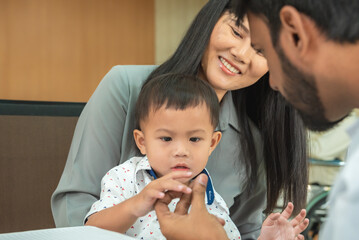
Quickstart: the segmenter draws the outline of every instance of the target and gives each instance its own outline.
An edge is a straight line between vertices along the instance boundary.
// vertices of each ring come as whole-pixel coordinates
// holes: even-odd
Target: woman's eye
[[[200,138],[196,137],[193,137],[191,138],[190,139],[191,142],[196,142],[200,141]]]
[[[241,38],[243,38],[243,37],[235,28],[231,27],[233,34]]]
[[[171,137],[161,137],[160,139],[163,141],[167,142],[172,140]]]

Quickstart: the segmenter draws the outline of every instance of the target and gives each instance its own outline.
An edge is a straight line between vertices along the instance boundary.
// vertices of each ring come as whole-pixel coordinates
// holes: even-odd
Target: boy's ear
[[[211,144],[209,152],[209,156],[211,154],[218,144],[219,143],[222,136],[222,133],[219,131],[215,131],[212,135]]]
[[[136,128],[133,132],[135,142],[137,146],[141,153],[141,154],[146,155],[145,138],[143,132],[137,129]]]

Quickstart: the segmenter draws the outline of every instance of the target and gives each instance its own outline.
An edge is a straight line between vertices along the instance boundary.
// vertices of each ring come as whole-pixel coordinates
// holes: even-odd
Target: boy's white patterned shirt
[[[93,204],[90,210],[85,217],[85,221],[91,215],[102,210],[116,205],[134,196],[144,189],[146,185],[153,181],[153,177],[146,171],[151,169],[147,157],[133,157],[122,164],[115,167],[106,173],[101,182],[101,192],[100,199]],[[147,214],[137,219],[137,221],[126,231],[126,235],[140,239],[165,239],[160,230],[160,228],[155,211],[152,211]],[[206,205],[208,212],[225,220],[224,230],[225,229],[229,239],[235,240],[241,239],[239,231],[229,216],[229,211],[222,197],[214,190],[215,199],[211,205]],[[173,212],[179,199],[174,199],[169,205],[169,209]],[[204,201],[208,198],[206,194]]]

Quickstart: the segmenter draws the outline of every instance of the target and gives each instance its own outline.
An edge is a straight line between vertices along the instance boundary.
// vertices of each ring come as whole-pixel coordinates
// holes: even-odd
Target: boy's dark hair
[[[359,1],[354,0],[238,0],[236,8],[236,13],[239,19],[246,14],[247,10],[256,14],[266,17],[266,22],[270,30],[273,46],[277,46],[278,36],[281,26],[281,22],[279,17],[279,13],[282,7],[286,5],[292,6],[312,19],[321,31],[326,35],[328,39],[338,42],[356,43],[359,39]]]
[[[161,75],[147,81],[142,87],[136,105],[135,113],[136,125],[139,130],[140,128],[140,122],[147,118],[151,110],[156,111],[164,105],[166,109],[171,108],[178,110],[183,110],[189,107],[195,107],[201,104],[205,104],[209,110],[211,123],[214,128],[217,127],[219,119],[219,102],[216,94],[212,87],[206,82],[192,75],[178,74],[169,73]]]

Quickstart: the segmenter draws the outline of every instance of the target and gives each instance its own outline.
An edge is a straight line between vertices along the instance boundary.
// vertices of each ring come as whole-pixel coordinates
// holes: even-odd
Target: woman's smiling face
[[[226,12],[221,17],[216,24],[212,32],[209,43],[201,61],[201,67],[199,77],[209,82],[216,92],[220,102],[227,91],[239,89],[249,86],[253,84],[268,71],[266,59],[262,55],[262,54],[255,51],[251,46],[249,27],[247,18],[244,19],[243,25],[237,26],[236,23],[236,17],[232,14]]]

